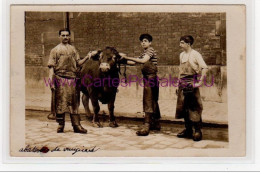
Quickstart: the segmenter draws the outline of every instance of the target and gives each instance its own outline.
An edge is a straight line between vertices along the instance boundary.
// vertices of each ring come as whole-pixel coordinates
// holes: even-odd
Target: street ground
[[[151,131],[150,136],[141,137],[136,135],[136,131],[141,124],[142,126],[142,119],[138,118],[125,118],[121,117],[116,119],[120,127],[111,129],[108,125],[108,116],[101,116],[101,121],[104,127],[102,128],[96,128],[92,126],[90,117],[86,118],[84,114],[81,114],[81,125],[88,130],[88,134],[82,134],[74,133],[71,125],[69,116],[66,115],[65,133],[56,133],[57,123],[53,120],[47,120],[48,111],[26,110],[25,133],[26,145],[42,147],[43,146],[47,146],[51,148],[57,147],[91,147],[96,146],[102,150],[108,151],[113,150],[143,150],[154,149],[158,150],[167,149],[193,149],[224,148],[228,148],[228,130],[227,126],[219,126],[217,125],[213,126],[209,124],[204,126],[202,130],[203,134],[203,140],[195,143],[194,140],[177,138],[176,134],[184,128],[183,122],[162,121],[162,127],[161,131]]]

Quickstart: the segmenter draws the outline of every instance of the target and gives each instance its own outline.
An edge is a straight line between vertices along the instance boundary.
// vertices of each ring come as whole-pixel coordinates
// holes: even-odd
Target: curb
[[[139,122],[143,121],[143,116],[141,112],[137,117],[137,114],[133,113],[127,113],[119,112],[115,112],[115,117],[120,120],[125,120],[138,121]],[[223,123],[219,123],[211,122],[203,121],[205,122],[202,122],[203,127],[221,128],[228,128],[228,124]],[[168,119],[166,116],[165,118],[161,118],[160,122],[162,123],[169,124],[179,124],[184,125],[184,120],[182,119],[177,119],[171,118],[173,119]],[[33,111],[46,112],[50,113],[50,110],[42,108],[41,109],[29,108],[24,109],[27,111]],[[109,118],[108,116],[108,112],[104,111],[99,113],[99,117],[104,120],[107,120],[107,122]],[[83,114],[80,110],[79,115],[80,113],[81,117],[85,117],[87,119],[91,120],[91,116],[87,116]],[[122,114],[126,115],[128,116],[121,116]]]

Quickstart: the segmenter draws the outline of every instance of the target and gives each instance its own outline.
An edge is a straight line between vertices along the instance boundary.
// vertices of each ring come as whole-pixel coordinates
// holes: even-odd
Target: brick
[[[216,38],[214,31],[215,27],[215,21],[220,19],[225,21],[225,13],[82,13],[78,17],[79,13],[73,13],[73,17],[70,21],[71,30],[75,31],[75,45],[79,51],[83,54],[87,53],[87,50],[92,50],[103,46],[112,45],[130,55],[140,56],[141,50],[140,43],[138,39],[140,34],[147,32],[154,36],[153,46],[158,52],[160,56],[160,63],[168,65],[178,65],[178,58],[172,58],[175,57],[179,57],[180,50],[179,47],[179,39],[181,35],[188,34],[192,34],[195,39],[194,48],[198,49],[203,54],[207,54],[207,50],[211,50],[214,55],[216,53],[214,48],[222,48],[224,53],[226,51],[225,40],[226,38],[222,36],[221,39]],[[56,20],[41,20],[48,18],[49,13],[40,17],[40,14],[34,15],[36,13],[27,13],[26,26],[26,53],[33,53],[39,55],[43,54],[41,40],[39,36],[40,35],[45,32],[56,32],[64,25],[58,13],[52,17]],[[45,54],[48,54],[52,45],[45,45]],[[27,57],[26,61],[30,64],[34,63],[38,65],[39,61],[31,61]],[[213,63],[212,60],[206,60],[206,63]],[[225,33],[225,27],[222,28],[222,33]],[[222,57],[223,61],[227,58]],[[225,56],[227,54],[221,53]]]

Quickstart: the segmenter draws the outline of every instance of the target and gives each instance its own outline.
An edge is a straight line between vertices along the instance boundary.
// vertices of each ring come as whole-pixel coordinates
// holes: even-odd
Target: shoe
[[[63,133],[64,132],[65,122],[65,114],[57,114],[55,119],[57,120],[55,121],[59,123],[57,124],[59,124],[57,129],[57,133]]]
[[[151,130],[155,130],[160,131],[161,130],[161,126],[159,120],[154,120],[151,122],[150,129]]]
[[[150,129],[150,124],[149,123],[145,123],[140,130],[139,130],[135,133],[139,136],[145,136],[149,135]]]
[[[64,129],[65,125],[63,124],[59,124],[57,129],[57,133],[63,133],[64,131]]]
[[[87,132],[86,128],[85,130],[81,125],[74,125],[73,127],[74,133],[81,133],[86,134]]]
[[[81,133],[86,134],[87,132],[87,130],[82,127],[80,123],[80,115],[78,114],[72,114],[70,115],[71,117],[71,122],[73,127],[74,133]]]
[[[117,125],[116,121],[111,121],[109,124],[110,127],[114,128],[118,127],[118,123]]]
[[[199,141],[202,140],[202,132],[200,130],[196,130],[193,136],[193,140],[195,141]]]
[[[194,136],[192,135],[193,133],[192,129],[190,130],[184,129],[183,131],[177,134],[177,137],[182,138],[190,138],[190,139]]]

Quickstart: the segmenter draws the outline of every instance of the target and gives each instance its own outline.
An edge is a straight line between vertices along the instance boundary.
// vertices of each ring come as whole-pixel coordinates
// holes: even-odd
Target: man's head
[[[152,37],[150,34],[143,34],[141,35],[140,35],[139,39],[141,42],[141,46],[145,49],[149,47],[152,43],[153,38]]]
[[[193,43],[194,42],[194,38],[190,35],[185,35],[181,37],[180,40],[180,46],[184,51],[189,49]]]
[[[70,40],[70,30],[66,28],[65,29],[61,29],[59,32],[59,36],[60,40],[63,44],[68,44]]]
[[[190,35],[185,35],[181,37],[180,40],[180,47],[184,49],[185,50],[187,50],[194,42],[194,38]]]

